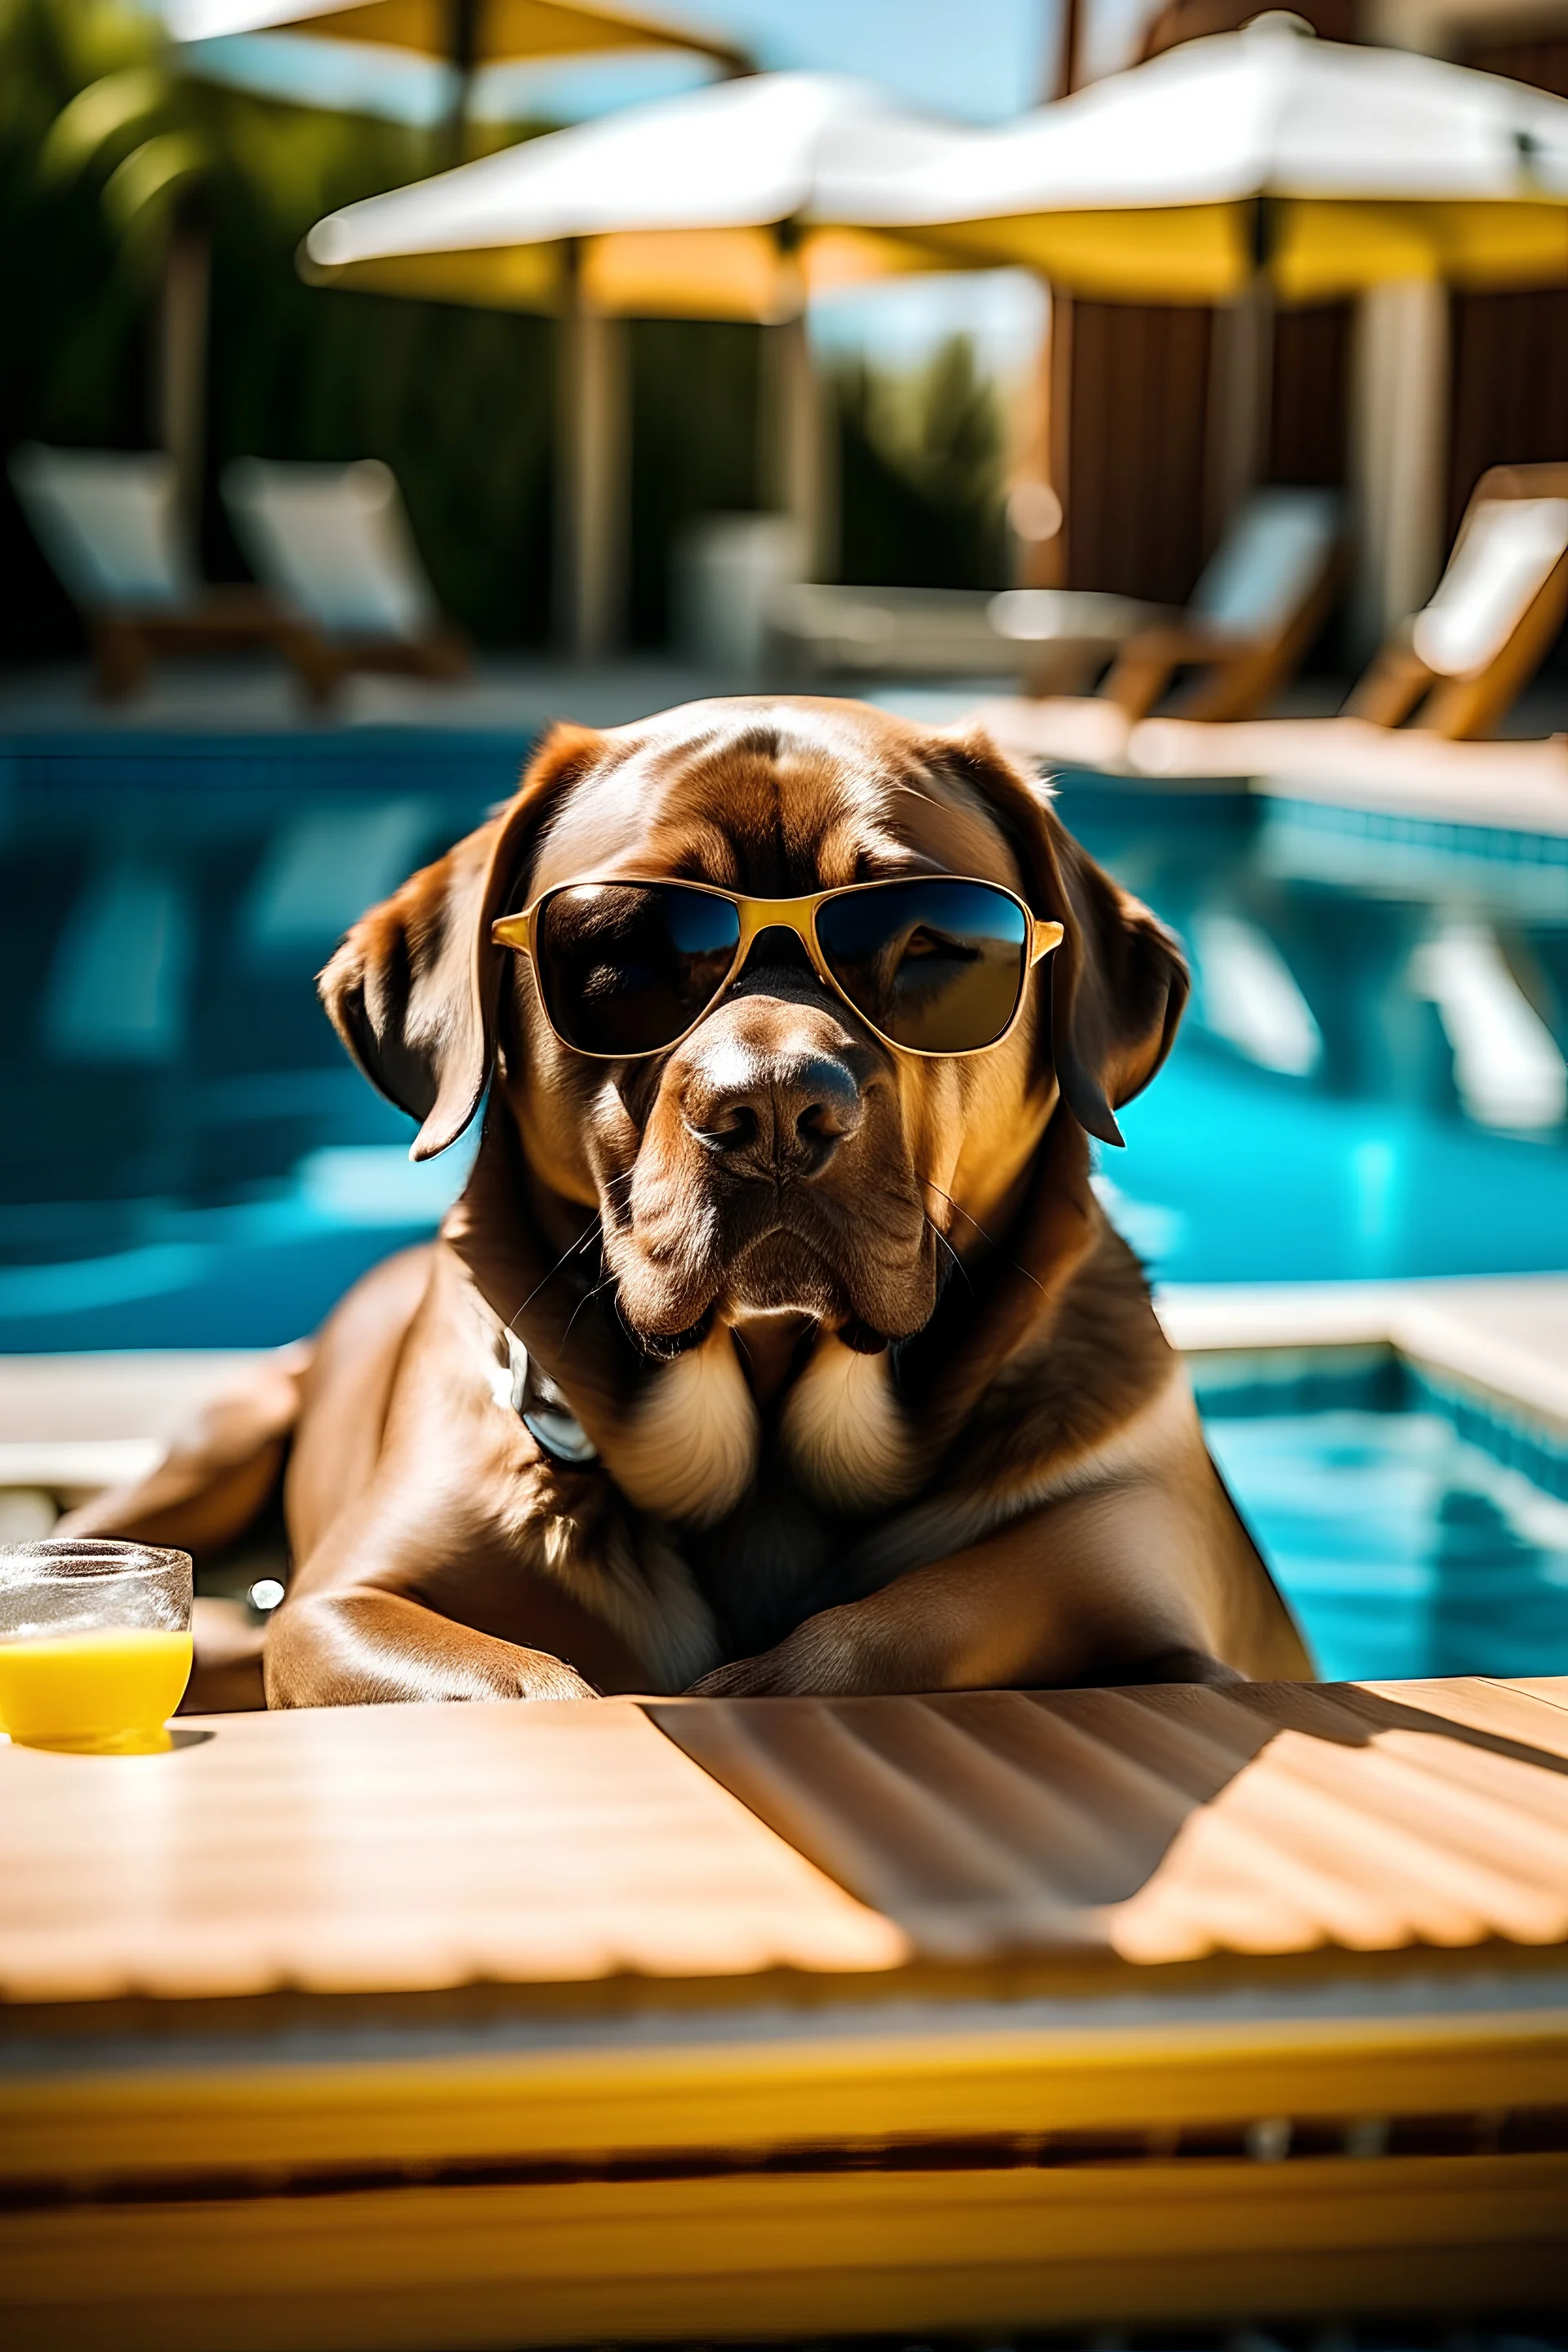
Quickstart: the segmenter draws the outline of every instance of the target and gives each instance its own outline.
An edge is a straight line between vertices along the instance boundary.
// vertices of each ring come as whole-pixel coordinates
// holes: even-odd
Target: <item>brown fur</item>
[[[1137,1263],[1104,1219],[1089,1183],[1089,1136],[1120,1141],[1114,1112],[1159,1069],[1185,999],[1186,972],[1170,935],[1070,841],[1047,799],[981,737],[936,736],[855,704],[805,700],[700,704],[608,735],[557,730],[509,807],[355,926],[321,980],[327,1008],[365,1074],[420,1122],[416,1158],[446,1149],[489,1096],[474,1171],[437,1244],[377,1269],[337,1310],[298,1371],[285,1502],[296,1570],[266,1644],[270,1704],[661,1690],[845,1692],[1309,1673],[1303,1644],[1213,1468],[1180,1367],[1161,1336]],[[592,1063],[559,1045],[523,959],[490,945],[490,922],[560,880],[595,874],[663,874],[783,897],[901,870],[961,872],[1005,883],[1066,931],[1009,1040],[990,1054],[926,1061],[889,1050],[820,985],[783,932],[760,941],[739,982],[678,1049],[647,1062]],[[145,1488],[94,1505],[80,1525],[196,1540],[238,1525],[266,1475],[247,1466],[234,1406],[217,1423],[206,1481],[198,1444]],[[507,1400],[509,1328],[564,1397],[601,1458],[574,1467],[542,1454]],[[289,1416],[277,1373],[251,1412],[257,1460],[274,1461]]]

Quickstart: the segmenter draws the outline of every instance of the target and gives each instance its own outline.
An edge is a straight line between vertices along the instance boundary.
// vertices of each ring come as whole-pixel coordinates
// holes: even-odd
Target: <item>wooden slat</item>
[[[792,2337],[1015,2325],[1392,2311],[1542,2308],[1558,2301],[1568,2157],[1452,2158],[1116,2167],[397,2189],[324,2198],[258,2197],[239,2203],[82,2208],[0,2219],[0,2289],[7,2352],[68,2352],[110,2341],[123,2352],[336,2352],[406,2347]]]
[[[990,2145],[999,2163],[1056,2134],[1173,2136],[1280,2116],[1340,2131],[1360,2118],[1450,2117],[1568,2107],[1568,2044],[1558,1982],[1538,1988],[1539,2005],[1484,2013],[1445,2003],[1441,1987],[1427,1987],[1425,2009],[1403,2011],[1368,1985],[1337,2015],[1281,1997],[1274,2015],[1083,2013],[1019,2022],[1011,2004],[994,2003],[983,2021],[942,2003],[859,2012],[857,2031],[826,2034],[809,2007],[760,2032],[745,2012],[719,2019],[707,2037],[651,2020],[639,2040],[405,2054],[391,2036],[365,2046],[323,2041],[310,2056],[264,2040],[225,2057],[212,2051],[107,2055],[14,2074],[5,2085],[0,2195],[47,2183],[68,2200],[194,2182],[239,2197],[301,2175],[322,2189],[370,2170],[565,2163],[585,2166],[652,2155],[752,2164],[778,2150]]]
[[[1524,1678],[1499,1686],[1542,1701],[1562,1710],[1568,1710],[1568,1676]]]
[[[663,1702],[649,1710],[664,1729],[802,1853],[904,1927],[918,1953],[950,1961],[1027,1950],[1104,1949],[1142,1963],[1333,1948],[1367,1952],[1503,1941],[1539,1947],[1568,1938],[1568,1738],[1560,1710],[1498,1684],[1384,1687],[1277,1685],[963,1696],[916,1700],[737,1702],[721,1708]]]
[[[252,1994],[298,1987],[317,1992],[428,1990],[476,1981],[575,1981],[628,1971],[651,1977],[742,1973],[779,1966],[849,1971],[896,1965],[907,1951],[900,1931],[855,1903],[753,1819],[626,1702],[550,1706],[399,1706],[215,1717],[181,1727],[187,1743],[164,1755],[114,1759],[0,1750],[0,1988],[12,2002]]]
[[[569,1984],[620,1974],[720,1979],[782,1967],[830,1974],[1052,1955],[1149,1963],[1329,1949],[1371,1953],[1496,1942],[1540,1948],[1568,1940],[1568,1712],[1546,1692],[1478,1682],[1379,1686],[1247,1685],[879,1699],[374,1708],[213,1718],[166,1756],[100,1759],[0,1749],[0,1989],[12,2002],[437,1990],[472,1982]]]

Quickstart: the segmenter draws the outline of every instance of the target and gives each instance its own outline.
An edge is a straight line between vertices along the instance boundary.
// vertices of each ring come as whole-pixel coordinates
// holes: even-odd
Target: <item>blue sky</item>
[[[866,76],[916,104],[983,121],[1005,118],[1038,101],[1044,93],[1047,37],[1055,32],[1058,0],[699,0],[678,9],[687,18],[722,26],[770,66],[811,66]]]

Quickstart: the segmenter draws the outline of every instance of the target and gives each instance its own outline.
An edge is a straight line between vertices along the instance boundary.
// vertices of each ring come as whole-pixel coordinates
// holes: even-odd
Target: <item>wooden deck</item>
[[[703,1702],[371,1709],[210,1719],[164,1756],[102,1760],[0,1748],[0,2329],[8,2347],[428,2347],[1395,2312],[1478,2315],[1568,2307],[1568,1682],[964,1695],[931,1700]]]

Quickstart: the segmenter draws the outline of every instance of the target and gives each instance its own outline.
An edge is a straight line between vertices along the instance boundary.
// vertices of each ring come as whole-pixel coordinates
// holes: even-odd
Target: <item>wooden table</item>
[[[210,1718],[163,1756],[101,1760],[0,1748],[0,2342],[29,2347],[442,2347],[1383,2311],[1502,2312],[1568,2306],[1568,1681],[964,1695],[934,1699],[406,1707]]]

